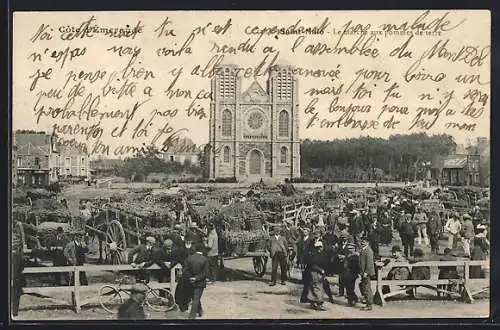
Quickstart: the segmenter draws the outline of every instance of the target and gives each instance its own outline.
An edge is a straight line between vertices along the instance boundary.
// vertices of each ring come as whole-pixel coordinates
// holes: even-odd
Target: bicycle
[[[117,314],[120,305],[125,301],[124,294],[127,296],[131,296],[130,289],[125,289],[121,286],[132,284],[129,277],[123,277],[116,280],[117,285],[105,285],[100,288],[99,293],[99,303],[103,309],[112,314]],[[146,286],[146,296],[144,301],[144,305],[153,311],[160,312],[167,312],[176,308],[175,300],[169,288],[161,289],[154,289],[149,286],[148,281],[138,281]],[[132,279],[134,283],[136,279]],[[162,292],[164,293],[164,297],[162,296]]]

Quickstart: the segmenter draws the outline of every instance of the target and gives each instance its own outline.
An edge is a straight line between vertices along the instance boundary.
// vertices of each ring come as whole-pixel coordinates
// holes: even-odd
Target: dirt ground
[[[293,272],[291,281],[285,285],[269,286],[270,274],[270,263],[267,272],[262,278],[255,278],[251,258],[244,258],[225,262],[228,277],[226,281],[207,286],[202,298],[204,312],[203,319],[341,319],[364,318],[466,318],[489,317],[489,296],[478,297],[473,304],[467,304],[457,300],[439,300],[434,293],[424,288],[418,289],[416,299],[411,300],[404,296],[396,296],[383,307],[375,306],[373,310],[368,312],[359,311],[361,306],[348,307],[345,298],[335,297],[335,303],[326,303],[327,311],[322,312],[311,310],[308,304],[301,304],[299,300],[302,287],[299,282],[300,275],[298,271]],[[19,314],[15,320],[27,321],[46,320],[100,320],[113,319],[117,317],[106,312],[97,304],[84,306],[78,315],[67,306],[55,305],[47,299],[31,295],[22,295]],[[74,212],[78,212],[77,206],[79,198],[90,198],[98,196],[107,197],[117,192],[116,190],[90,188],[80,186],[67,189],[65,194]],[[187,319],[187,314],[176,310],[166,313],[148,312],[147,318],[164,320]],[[108,274],[89,275],[89,283],[104,283],[112,280]],[[82,292],[82,298],[96,297],[97,292]],[[381,255],[387,255],[390,247],[381,247]],[[70,300],[69,293],[56,298]],[[399,244],[397,233],[393,244]],[[335,294],[338,288],[333,285],[332,289]],[[443,248],[446,241],[441,242]]]
[[[361,305],[354,307],[348,307],[345,298],[335,297],[335,304],[326,303],[327,311],[321,312],[310,309],[308,304],[300,304],[299,299],[302,287],[299,283],[300,274],[296,271],[292,272],[292,280],[285,285],[269,286],[270,275],[269,271],[261,278],[255,278],[250,258],[244,258],[224,262],[227,269],[228,279],[208,286],[203,295],[202,300],[204,311],[203,319],[324,319],[379,318],[470,318],[487,317],[489,313],[489,297],[486,295],[475,300],[474,304],[469,304],[456,300],[438,300],[435,294],[424,288],[418,289],[416,299],[411,300],[404,296],[397,296],[383,307],[375,306],[373,310],[368,312],[360,311]],[[15,320],[99,320],[114,319],[115,315],[109,314],[96,304],[92,306],[84,306],[78,315],[67,307],[63,306],[55,306],[43,298],[27,295],[22,295],[19,315]],[[148,319],[163,319],[167,320],[186,319],[188,315],[175,310],[167,313],[148,312]],[[97,292],[87,292],[81,295],[87,297],[95,296]],[[337,293],[337,287],[332,285],[333,292]],[[95,282],[97,278],[90,278],[89,282]],[[66,298],[60,295],[60,299],[69,299],[69,293]]]

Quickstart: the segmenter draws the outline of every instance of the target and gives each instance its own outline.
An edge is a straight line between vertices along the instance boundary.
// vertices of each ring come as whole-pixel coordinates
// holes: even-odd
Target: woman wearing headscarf
[[[324,311],[327,309],[322,305],[324,304],[323,300],[325,296],[324,284],[326,275],[325,271],[325,267],[328,262],[326,259],[326,255],[323,249],[323,243],[319,240],[314,243],[314,250],[307,264],[305,273],[304,284],[304,291],[307,291],[307,300],[311,303],[311,307],[316,310]]]
[[[477,228],[477,233],[474,238],[474,242],[473,247],[471,253],[471,260],[487,260],[490,248],[490,243],[487,237],[486,227],[483,225],[479,225]],[[489,270],[488,268],[484,268],[481,266],[470,266],[470,278],[479,278],[486,277]]]

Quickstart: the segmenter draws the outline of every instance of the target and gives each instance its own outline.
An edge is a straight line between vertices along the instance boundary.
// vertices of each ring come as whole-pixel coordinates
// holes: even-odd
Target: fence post
[[[374,296],[374,301],[375,303],[381,305],[379,306],[384,306],[385,302],[384,295],[382,289],[382,273],[380,267],[377,271],[376,290],[376,292]]]
[[[174,295],[176,284],[176,271],[177,267],[172,267],[170,273],[170,287],[172,295]]]
[[[80,294],[79,290],[80,286],[80,281],[79,266],[74,266],[73,270],[74,274],[74,290],[72,295],[73,305],[75,312],[78,313],[81,311],[80,298]]]
[[[472,294],[470,290],[470,277],[469,279],[470,273],[470,266],[468,261],[465,261],[464,272],[464,287],[462,291],[462,297],[463,301],[469,303],[473,303],[474,301]]]

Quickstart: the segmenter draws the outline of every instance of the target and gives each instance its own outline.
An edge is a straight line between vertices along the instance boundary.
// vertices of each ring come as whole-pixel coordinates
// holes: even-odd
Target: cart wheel
[[[126,248],[126,244],[125,235],[123,228],[120,222],[115,219],[108,224],[106,232],[106,239],[104,248],[105,250],[106,260],[112,264],[122,264],[122,260],[123,254]]]
[[[261,277],[265,274],[266,270],[267,261],[267,257],[253,257],[253,264],[255,272],[258,277]]]

